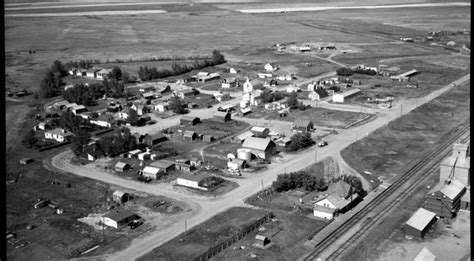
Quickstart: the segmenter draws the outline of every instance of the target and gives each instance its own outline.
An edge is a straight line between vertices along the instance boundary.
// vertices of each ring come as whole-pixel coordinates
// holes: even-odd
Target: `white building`
[[[161,175],[165,173],[165,172],[160,170],[159,168],[148,166],[147,166],[143,169],[142,174],[144,177],[148,177],[154,179],[158,179]]]
[[[272,65],[273,64],[268,63],[266,65],[265,63],[264,69],[267,71],[274,71],[278,68],[277,67]]]
[[[187,187],[194,188],[201,190],[207,191],[208,189],[204,187],[199,186],[199,183],[202,179],[202,177],[191,175],[189,175],[185,177],[181,177],[177,178],[177,184],[183,186]]]

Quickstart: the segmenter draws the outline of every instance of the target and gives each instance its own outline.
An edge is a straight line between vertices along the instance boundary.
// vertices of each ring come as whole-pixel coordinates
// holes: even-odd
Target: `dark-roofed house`
[[[423,238],[425,234],[435,222],[436,220],[436,214],[423,208],[419,208],[411,217],[405,224],[404,228],[405,234],[416,237],[421,238]]]
[[[231,114],[228,112],[215,111],[213,116],[213,120],[221,122],[226,122],[231,120]]]
[[[460,207],[461,203],[461,198],[465,192],[466,188],[461,182],[455,179],[453,179],[445,182],[441,182],[430,191],[425,197],[424,208],[435,213],[438,216],[451,218],[455,216]]]
[[[115,171],[119,172],[123,172],[129,170],[131,166],[128,163],[120,162],[121,161],[117,162],[115,166],[114,165]]]
[[[197,138],[197,136],[196,132],[192,131],[188,131],[190,130],[186,131],[185,131],[183,135],[183,139],[188,141],[192,141]]]
[[[166,136],[161,133],[157,133],[155,134],[151,135],[147,134],[146,133],[142,139],[142,142],[148,146],[150,146],[150,147],[164,141],[168,140]]]
[[[169,172],[170,171],[175,169],[175,163],[171,161],[163,160],[157,160],[159,161],[155,161],[149,164],[150,166],[158,168],[161,171],[165,173]]]
[[[140,217],[131,211],[125,210],[120,212],[115,212],[107,214],[101,217],[101,220],[104,225],[112,227],[117,229],[121,227],[125,226],[134,220],[139,219]]]
[[[312,121],[300,119],[297,119],[293,124],[293,130],[300,132],[309,132],[313,130],[314,129],[314,125],[312,122]]]
[[[128,193],[120,191],[118,191],[118,190],[114,192],[112,196],[113,197],[113,201],[118,203],[121,204],[126,202],[130,199],[130,195]]]
[[[176,91],[176,96],[181,97],[179,98],[184,99],[186,97],[194,96],[196,95],[196,91],[193,89],[183,89],[185,90]]]
[[[194,126],[200,122],[200,119],[197,117],[185,115],[180,118],[180,125]]]
[[[249,137],[244,140],[244,141],[242,145],[242,148],[247,148],[251,150],[251,153],[255,155],[256,157],[264,159],[268,159],[268,158],[276,153],[276,145],[272,140],[268,138]]]

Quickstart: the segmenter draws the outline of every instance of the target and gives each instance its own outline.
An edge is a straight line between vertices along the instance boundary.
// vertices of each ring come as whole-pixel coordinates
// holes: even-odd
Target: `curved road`
[[[284,162],[272,163],[267,170],[248,176],[244,179],[235,180],[240,186],[229,193],[216,198],[199,197],[194,195],[185,195],[174,190],[170,184],[146,184],[131,180],[123,179],[113,175],[96,170],[93,165],[80,167],[69,164],[69,159],[72,155],[69,150],[53,157],[52,164],[56,168],[76,174],[132,189],[146,192],[151,194],[172,197],[186,202],[193,208],[192,216],[187,219],[188,230],[217,214],[235,206],[242,206],[244,199],[261,190],[261,182],[266,186],[270,186],[277,176],[285,170],[291,172],[304,168],[314,163],[314,151],[318,149],[318,155],[324,155],[320,159],[330,156],[337,156],[341,151],[361,137],[374,131],[400,116],[400,104],[396,104],[394,107],[379,114],[378,118],[364,125],[347,130],[341,130],[339,134],[326,138],[330,145],[322,148],[313,147],[298,154],[288,156]],[[146,237],[135,239],[130,246],[120,251],[107,256],[108,260],[133,260],[150,251],[175,237],[184,231],[184,222],[186,217],[176,217],[175,222],[171,225],[165,228],[151,233]],[[452,88],[452,83],[422,98],[415,100],[409,100],[402,104],[404,114],[433,99]],[[454,82],[458,85],[470,79],[469,73]]]

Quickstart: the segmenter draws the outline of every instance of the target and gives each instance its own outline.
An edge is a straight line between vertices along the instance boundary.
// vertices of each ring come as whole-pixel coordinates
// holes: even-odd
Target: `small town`
[[[203,1],[167,2],[157,1],[120,3],[59,0],[55,2],[7,0],[5,6],[6,244],[3,260],[449,260],[470,260],[470,21],[469,2],[415,1],[388,6],[382,1],[295,3],[272,1]]]

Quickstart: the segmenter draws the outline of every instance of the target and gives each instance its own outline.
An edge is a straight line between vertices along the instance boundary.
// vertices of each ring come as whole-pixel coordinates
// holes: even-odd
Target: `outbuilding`
[[[185,131],[183,135],[183,139],[188,141],[192,141],[196,139],[197,137],[197,136],[196,132],[192,131]]]
[[[105,215],[101,217],[101,221],[104,225],[118,229],[120,227],[126,226],[128,224],[134,220],[141,218],[133,212],[126,210],[125,211],[119,212],[110,213]]]
[[[175,169],[175,163],[171,161],[163,160],[159,160],[151,163],[149,165],[157,168],[161,171],[165,173],[169,172],[170,171]]]
[[[225,122],[229,121],[231,120],[231,116],[230,112],[228,112],[216,111],[215,113],[214,111],[213,119],[214,121]]]
[[[31,158],[22,158],[24,159],[20,159],[20,164],[25,165],[27,165],[35,161]]]
[[[202,138],[203,142],[211,142],[215,140],[214,136],[206,134],[205,136],[204,134]]]
[[[203,177],[194,175],[188,175],[190,176],[182,177],[178,177],[177,180],[177,184],[183,186],[187,187],[194,188],[201,190],[207,191],[208,189],[204,187],[199,186],[199,184]]]
[[[414,261],[435,261],[436,259],[436,255],[435,255],[429,250],[425,247],[423,247],[423,248],[417,255],[413,260]]]
[[[118,172],[123,172],[129,170],[130,170],[131,166],[128,163],[120,162],[121,161],[117,162],[115,166],[114,167],[115,171]]]
[[[242,145],[242,148],[246,148],[250,149],[252,154],[253,154],[257,157],[264,159],[268,159],[268,158],[276,153],[276,145],[272,140],[268,138],[250,137],[246,138]]]
[[[229,159],[227,163],[227,167],[230,169],[236,170],[245,168],[247,166],[246,161],[241,159],[235,158],[229,158]]]
[[[126,202],[129,201],[130,197],[129,193],[123,192],[118,190],[114,192],[112,196],[113,197],[113,201],[118,203],[121,204]]]
[[[158,133],[151,135],[146,133],[142,139],[143,144],[145,144],[150,147],[165,141],[168,140],[166,136],[164,134],[160,133]]]
[[[435,213],[430,211],[423,208],[419,208],[411,217],[405,224],[404,228],[405,234],[416,237],[421,238],[423,238],[425,234],[435,222],[436,220],[436,215]]]
[[[150,166],[146,166],[142,171],[142,175],[145,177],[151,178],[153,179],[157,179],[163,175],[165,173],[158,168]]]
[[[191,126],[193,126],[199,123],[200,122],[200,118],[192,116],[188,116],[186,115],[180,118],[180,125]]]
[[[270,241],[266,236],[260,235],[256,235],[255,240],[255,244],[260,247],[265,247],[268,243],[269,245]]]
[[[251,131],[255,137],[265,138],[269,135],[270,131],[268,128],[259,126],[254,126],[250,129],[250,133]]]
[[[309,132],[313,130],[314,129],[314,125],[312,121],[308,120],[298,119],[293,123],[293,130],[300,132]]]

